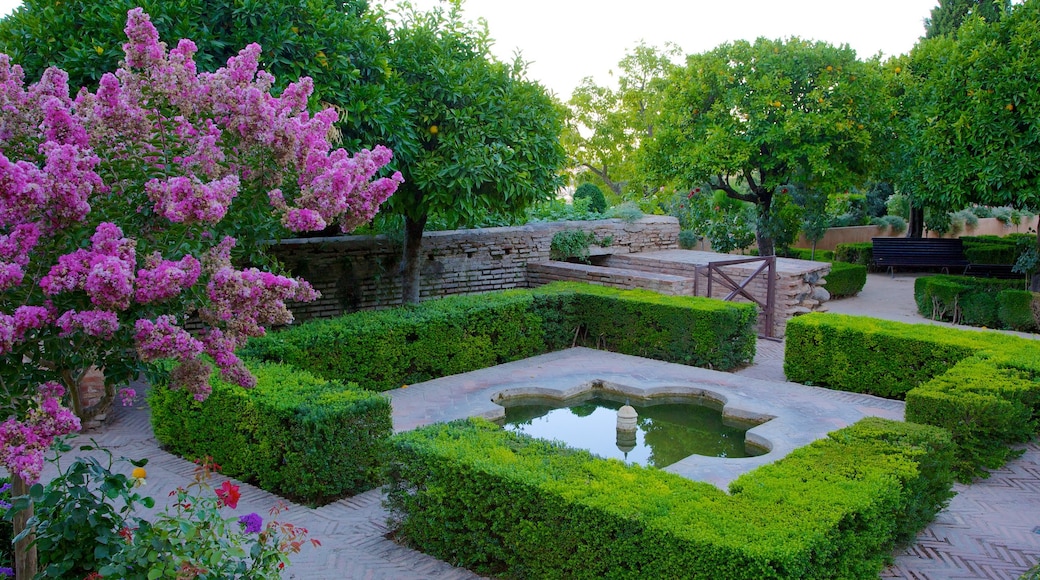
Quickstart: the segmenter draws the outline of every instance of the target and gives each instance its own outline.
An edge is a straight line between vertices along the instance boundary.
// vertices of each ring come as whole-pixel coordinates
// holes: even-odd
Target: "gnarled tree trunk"
[[[29,534],[14,545],[14,565],[16,577],[20,579],[24,578],[31,579],[37,574],[38,566],[37,549],[35,545],[30,545],[34,539],[33,534]],[[27,508],[17,513],[13,518],[13,535],[16,536],[26,528],[26,523],[33,514],[32,503]],[[12,497],[27,495],[30,487],[20,475],[13,473],[11,477],[11,493]]]
[[[401,267],[402,283],[402,304],[418,304],[420,296],[420,277],[422,237],[427,219],[425,215],[419,220],[414,220],[406,214],[405,219],[405,235],[403,251],[403,258]]]

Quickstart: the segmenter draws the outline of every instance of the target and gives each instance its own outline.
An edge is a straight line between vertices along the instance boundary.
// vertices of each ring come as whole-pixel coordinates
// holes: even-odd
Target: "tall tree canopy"
[[[341,119],[337,125],[350,149],[382,143],[400,126],[393,96],[386,92],[386,47],[390,36],[379,12],[370,10],[366,0],[275,0],[255,1],[217,0],[109,0],[101,3],[95,0],[25,0],[19,8],[0,21],[0,50],[22,66],[28,79],[39,78],[47,67],[58,66],[67,72],[73,93],[82,85],[94,90],[103,73],[116,69],[122,56],[123,30],[128,10],[141,5],[150,16],[160,35],[174,46],[179,38],[191,38],[199,48],[196,58],[199,70],[214,71],[250,42],[262,44],[261,67],[275,76],[281,88],[302,76],[311,76],[315,86],[310,105],[316,109],[320,102],[338,109]]]
[[[395,164],[406,179],[388,205],[392,211],[405,217],[405,236],[403,270],[403,301],[417,303],[419,296],[421,241],[426,222],[432,214],[451,226],[467,224],[491,212],[520,214],[530,203],[555,196],[565,155],[558,139],[563,126],[560,111],[544,87],[525,78],[525,64],[518,59],[510,64],[493,59],[486,26],[462,21],[460,4],[454,1],[448,10],[438,7],[423,13],[406,6],[390,45],[393,91],[401,96],[404,128],[388,139],[395,153]]]
[[[956,38],[947,36],[921,41],[912,52],[912,78],[907,84],[909,115],[913,139],[909,141],[908,163],[905,170],[918,180],[917,193],[925,205],[946,211],[956,211],[974,203],[986,205],[1040,208],[1040,0],[1027,0],[1015,6],[1000,21],[988,23],[979,18],[970,18],[958,31]],[[1040,281],[1034,275],[1033,287],[1040,290]]]
[[[639,173],[636,159],[641,145],[653,136],[654,128],[660,109],[664,80],[675,66],[671,59],[679,54],[679,49],[671,44],[660,50],[641,42],[620,61],[616,89],[599,85],[590,77],[586,77],[576,89],[568,103],[571,114],[563,139],[572,167],[592,174],[617,197],[623,197],[626,187],[638,189]]]
[[[978,16],[989,22],[995,22],[1009,9],[1011,4],[1010,0],[939,0],[939,4],[931,10],[930,17],[925,20],[926,38],[933,38],[944,35],[955,33],[968,16]]]
[[[774,197],[793,184],[822,196],[863,182],[875,160],[877,136],[883,131],[892,113],[877,61],[859,61],[853,49],[793,38],[785,41],[760,38],[752,44],[745,41],[725,44],[712,51],[688,57],[686,66],[674,73],[665,94],[664,111],[646,158],[646,169],[660,179],[677,181],[686,187],[703,184],[725,192],[729,197],[755,203],[758,211],[757,237],[760,255],[774,254],[774,233],[781,229],[774,211]]]

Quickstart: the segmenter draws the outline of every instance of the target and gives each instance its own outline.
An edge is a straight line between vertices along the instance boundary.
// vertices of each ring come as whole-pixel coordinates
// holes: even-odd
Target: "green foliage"
[[[754,358],[756,313],[753,305],[690,297],[663,296],[650,291],[626,291],[584,284],[554,283],[532,291],[518,290],[467,296],[455,296],[387,310],[358,312],[335,319],[312,321],[253,340],[243,349],[244,356],[289,364],[317,375],[353,381],[367,389],[383,391],[452,374],[471,371],[578,344],[674,362],[706,366],[726,370],[748,363]]]
[[[939,0],[938,5],[931,10],[930,17],[925,20],[926,38],[932,38],[943,35],[955,35],[964,21],[970,17],[979,17],[991,22],[997,21],[1011,6],[1010,0]]]
[[[845,193],[843,194],[830,196],[828,202],[828,212],[834,216],[832,223],[832,227],[845,227],[866,225],[869,221],[867,209],[867,200],[865,195]]]
[[[858,294],[865,286],[867,274],[867,267],[860,265],[834,261],[831,265],[831,270],[826,276],[826,283],[824,287],[830,294],[832,299],[842,298]]]
[[[941,275],[919,277],[915,281],[915,300],[922,315],[935,319],[961,323],[973,326],[982,326],[1000,328],[1005,326],[998,309],[1000,293],[1011,290],[1024,291],[1025,284],[1024,280],[1010,280]],[[1009,321],[1014,320],[1016,325],[1021,325],[1021,320],[1025,317],[1031,317],[1029,302],[1025,302],[1024,309],[1016,314],[1012,313],[1014,300],[1006,297],[1004,312]]]
[[[582,179],[591,178],[605,186],[611,193],[612,201],[644,197],[647,189],[644,177],[637,167],[637,162],[643,142],[652,136],[661,106],[661,96],[664,79],[674,66],[672,59],[680,54],[678,46],[667,44],[662,49],[641,43],[627,51],[617,67],[616,88],[600,86],[589,76],[583,79],[567,102],[568,120],[561,140],[567,152],[570,166],[580,171]]]
[[[899,216],[893,215],[887,215],[879,218],[872,218],[870,223],[877,226],[881,230],[889,230],[892,235],[900,235],[906,232],[908,225],[905,219]]]
[[[973,264],[1014,264],[1017,260],[1020,253],[1017,247],[1013,245],[1003,244],[978,244],[966,245],[965,250],[965,257]]]
[[[588,207],[590,211],[598,213],[604,213],[607,208],[606,200],[602,191],[598,186],[592,183],[584,183],[577,188],[573,195],[575,200],[584,199],[588,199]]]
[[[122,57],[123,29],[128,9],[143,6],[163,39],[191,38],[198,46],[197,61],[201,70],[214,71],[251,42],[262,42],[261,66],[275,76],[281,87],[306,75],[315,81],[311,105],[323,102],[336,107],[340,114],[339,128],[348,151],[379,144],[396,131],[400,120],[388,83],[386,46],[390,37],[377,12],[369,12],[366,0],[335,0],[240,2],[229,0],[182,0],[174,3],[155,0],[68,0],[61,2],[27,0],[9,16],[0,21],[0,49],[24,68],[28,79],[36,80],[48,66],[58,66],[69,73],[73,95],[79,86],[95,87],[104,72],[115,70]]]
[[[308,533],[306,529],[275,521],[272,517],[288,508],[281,506],[272,507],[266,519],[254,513],[236,517],[223,515],[223,509],[236,509],[240,494],[238,485],[226,481],[215,490],[208,481],[218,467],[206,458],[198,463],[194,481],[185,487],[179,487],[170,494],[175,499],[151,520],[140,520],[137,528],[125,531],[126,545],[97,571],[100,576],[134,580],[182,577],[187,572],[202,578],[247,578],[261,580],[276,580],[282,577],[282,570],[289,561],[288,555],[299,551]]]
[[[589,246],[597,241],[596,233],[582,230],[563,230],[553,235],[550,244],[550,258],[554,260],[565,260],[573,258],[583,263],[589,263]]]
[[[1035,138],[1040,118],[1033,106],[1040,101],[1040,38],[1040,1],[1031,0],[1013,5],[1000,20],[990,23],[971,17],[957,30],[957,36],[942,34],[919,43],[911,53],[912,71],[905,81],[909,133],[905,170],[908,179],[916,183],[915,195],[924,205],[944,211],[956,211],[974,204],[994,206],[1040,207],[1040,175],[1031,169],[1040,163],[1040,142]]]
[[[838,244],[835,248],[835,252],[834,259],[838,261],[866,266],[870,265],[872,261],[872,252],[873,246],[871,242],[862,242],[860,243],[854,243]]]
[[[997,310],[997,317],[1001,326],[1019,331],[1036,331],[1037,327],[1033,316],[1032,305],[1034,298],[1034,293],[1023,290],[1006,289],[996,294]]]
[[[688,230],[681,230],[678,237],[678,244],[681,249],[692,250],[696,248],[701,239],[694,231],[686,229]]]
[[[80,446],[79,451],[104,451],[105,463],[93,457],[78,457],[65,469],[60,464],[60,455],[73,450],[68,444],[60,440],[54,444],[55,458],[48,460],[58,466],[58,475],[45,485],[37,483],[30,488],[28,497],[16,498],[12,509],[4,519],[9,519],[14,513],[27,508],[31,500],[34,512],[16,541],[26,534],[34,531],[39,558],[40,578],[82,578],[95,571],[123,548],[124,543],[120,535],[121,529],[137,527],[140,522],[133,514],[138,505],[152,509],[154,501],[135,492],[135,480],[122,473],[111,472],[114,462],[110,451],[91,445]],[[131,462],[121,459],[138,467],[146,466],[147,460]]]
[[[910,200],[908,196],[898,193],[896,193],[889,197],[886,203],[886,208],[889,215],[901,217],[905,219],[909,219],[911,211]]]
[[[911,539],[950,498],[950,436],[937,429],[874,419],[864,421],[789,454],[786,458],[745,474],[731,484],[729,495],[709,484],[687,480],[664,471],[631,466],[506,431],[484,421],[475,419],[431,426],[396,436],[386,492],[393,525],[404,539],[421,550],[483,574],[501,577],[672,577],[736,579],[868,577],[878,575],[896,543]]]
[[[707,53],[688,57],[686,66],[672,73],[665,95],[665,107],[653,141],[646,146],[645,170],[660,181],[693,184],[707,183],[735,198],[756,204],[760,234],[767,234],[761,227],[772,227],[773,198],[792,183],[823,196],[827,191],[841,191],[862,181],[874,161],[876,145],[890,112],[878,63],[858,61],[852,49],[794,38],[778,41],[760,38],[752,44],[745,41],[724,44]],[[772,255],[774,249],[769,235],[759,235],[760,254]]]
[[[563,323],[571,332],[564,334],[562,343],[552,341],[550,333],[545,333],[551,349],[565,348],[575,344],[665,361],[730,371],[754,359],[757,311],[751,304],[728,302],[698,297],[668,296],[645,290],[622,291],[607,287],[573,283],[555,283],[533,290],[542,318],[547,319],[557,299],[571,304],[563,310],[574,314]]]
[[[883,217],[888,213],[887,208],[888,201],[895,192],[892,184],[888,182],[873,182],[870,185],[866,195],[866,209],[868,217]]]
[[[257,387],[248,391],[216,379],[212,380],[213,392],[204,404],[195,401],[189,393],[162,385],[152,387],[149,397],[153,429],[157,440],[171,452],[192,459],[210,456],[221,466],[226,474],[291,499],[311,504],[324,504],[344,496],[369,489],[378,483],[377,467],[392,427],[389,400],[353,385],[321,379],[303,370],[284,365],[249,363],[249,368],[257,378]]]
[[[692,231],[694,235],[708,240],[713,251],[721,253],[729,253],[746,247],[754,243],[754,229],[755,217],[754,208],[752,204],[728,198],[723,192],[710,193],[697,187],[684,194],[675,192],[667,202],[666,207],[668,213],[678,218],[681,228]]]
[[[943,427],[951,432],[957,447],[957,476],[964,481],[986,474],[984,469],[998,466],[1015,454],[1007,445],[1027,440],[1036,434],[1040,419],[1040,359],[1032,341],[995,333],[984,333],[829,314],[811,314],[791,320],[787,327],[784,369],[788,380],[843,390],[906,399],[906,420]]]
[[[606,217],[620,219],[628,223],[633,223],[642,218],[644,214],[637,204],[633,202],[625,202],[609,209],[606,214]]]

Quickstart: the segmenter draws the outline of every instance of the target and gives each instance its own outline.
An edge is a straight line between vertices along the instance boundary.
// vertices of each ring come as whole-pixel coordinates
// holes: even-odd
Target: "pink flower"
[[[218,506],[226,506],[232,509],[237,508],[237,504],[241,496],[239,489],[239,486],[233,484],[228,481],[224,481],[220,488],[216,488],[215,492],[218,498]]]
[[[124,30],[129,40],[123,47],[127,66],[133,68],[146,68],[160,64],[166,48],[159,41],[158,32],[151,23],[149,17],[141,7],[130,9],[127,14],[128,18],[127,24]]]
[[[120,326],[117,314],[113,312],[101,310],[93,310],[81,312],[70,310],[58,317],[56,323],[58,327],[62,329],[60,336],[70,336],[77,332],[81,331],[88,336],[106,339],[112,339]]]
[[[175,358],[183,361],[197,358],[203,351],[203,346],[201,342],[193,337],[176,323],[176,318],[170,315],[162,315],[155,321],[144,319],[138,320],[135,324],[135,339],[137,343],[138,353],[143,361],[148,362],[166,358]]]
[[[158,302],[172,298],[178,295],[185,289],[189,288],[195,284],[201,274],[201,262],[189,255],[176,262],[170,261],[163,261],[153,268],[138,270],[136,279],[137,287],[135,297],[136,301],[143,304]]]
[[[60,400],[64,393],[64,389],[59,383],[46,383],[39,386],[37,394],[34,400],[35,406],[29,410],[25,419],[21,421],[11,418],[0,424],[0,463],[11,473],[16,473],[28,483],[34,483],[38,480],[43,467],[43,456],[55,438],[80,430],[80,421],[71,411],[61,405]]]

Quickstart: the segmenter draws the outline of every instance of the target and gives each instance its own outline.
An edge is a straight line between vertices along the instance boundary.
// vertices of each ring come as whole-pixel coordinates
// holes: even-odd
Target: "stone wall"
[[[552,236],[560,231],[578,229],[594,232],[598,239],[610,239],[609,248],[593,247],[594,253],[624,254],[677,248],[679,227],[676,219],[668,216],[648,216],[631,223],[616,219],[581,222],[532,223],[524,226],[436,232],[428,232],[423,238],[421,274],[421,299],[463,293],[477,293],[528,286],[526,263],[548,261]],[[336,237],[284,240],[274,251],[291,272],[308,280],[322,293],[322,298],[313,303],[294,305],[293,310],[298,320],[333,316],[362,309],[379,308],[400,304],[400,243],[383,236],[340,236]]]
[[[775,309],[772,329],[766,327],[764,317],[760,317],[759,333],[765,336],[782,337],[785,333],[787,321],[792,317],[819,309],[830,297],[822,286],[830,269],[830,263],[782,258],[776,260],[775,289]],[[692,294],[722,299],[732,292],[731,288],[714,279],[709,295],[707,275],[704,266],[711,262],[738,260],[743,256],[683,250],[646,253],[635,255],[619,255],[610,257],[603,266],[645,271],[675,276],[682,276],[694,280]],[[755,262],[725,266],[720,269],[736,283],[741,284],[759,268],[762,262]],[[766,302],[768,284],[764,271],[745,285],[744,289],[762,303]],[[738,294],[733,300],[745,302],[750,301]]]

